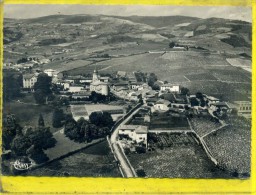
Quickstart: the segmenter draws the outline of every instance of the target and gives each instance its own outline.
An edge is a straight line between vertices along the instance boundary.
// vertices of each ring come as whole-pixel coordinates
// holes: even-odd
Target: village
[[[35,93],[34,86],[41,74],[51,78],[51,88],[55,88],[54,93],[58,98],[68,100],[72,116],[77,122],[82,119],[89,120],[90,115],[94,112],[106,112],[110,113],[115,124],[120,124],[117,129],[117,143],[124,155],[128,156],[127,162],[131,154],[141,154],[171,146],[178,144],[197,143],[203,147],[208,157],[217,166],[221,157],[214,155],[214,149],[211,150],[212,145],[207,143],[207,135],[214,133],[233,124],[227,122],[230,116],[236,115],[246,120],[251,118],[251,102],[247,101],[243,101],[225,102],[218,98],[199,92],[191,95],[188,89],[178,84],[173,84],[166,81],[158,80],[154,73],[132,72],[118,71],[114,74],[102,75],[95,69],[92,74],[71,76],[53,69],[47,69],[41,70],[32,66],[27,69],[28,63],[45,63],[29,57],[24,64],[22,64],[23,69],[17,68],[16,65],[5,67],[5,71],[9,71],[15,69],[15,71],[21,71],[22,77],[23,91],[28,94]],[[124,118],[129,112],[131,108],[135,106],[139,108],[124,122]],[[117,99],[125,101],[122,106],[114,105]],[[46,99],[46,105],[51,102]],[[93,93],[96,99],[91,98]],[[22,103],[22,99],[17,101]]]
[[[107,177],[212,178],[250,178],[251,102],[251,23],[247,22],[217,18],[198,18],[182,16],[152,17],[127,17],[96,15],[58,15],[19,20],[10,18],[5,18],[4,35],[3,91],[3,156],[2,168],[4,175]],[[31,162],[30,170],[17,171],[13,165],[20,162]]]

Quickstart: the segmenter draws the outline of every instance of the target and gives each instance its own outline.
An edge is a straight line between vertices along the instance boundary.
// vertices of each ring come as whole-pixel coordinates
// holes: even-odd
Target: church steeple
[[[98,72],[95,67],[93,74],[92,81],[94,82],[99,80],[98,73]]]

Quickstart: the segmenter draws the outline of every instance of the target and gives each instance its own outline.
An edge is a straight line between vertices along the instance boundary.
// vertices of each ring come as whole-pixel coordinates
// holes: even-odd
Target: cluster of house
[[[185,95],[181,94],[181,86],[169,84],[165,84],[161,86],[160,90],[155,93],[151,93],[153,90],[147,90],[147,92],[142,96],[144,104],[148,108],[150,109],[150,113],[159,112],[165,112],[169,111],[175,113],[181,113],[187,110],[193,110],[193,113],[197,114],[204,113],[208,113],[212,114],[215,112],[220,116],[225,113],[231,113],[233,109],[237,110],[237,114],[246,118],[251,118],[251,102],[247,101],[236,101],[232,103],[224,102],[219,99],[215,97],[202,94],[202,99],[196,97],[196,95]],[[119,128],[119,137],[129,137],[133,142],[138,143],[144,143],[147,147],[147,136],[149,131],[149,127],[145,123],[149,124],[150,120],[149,115],[143,115],[144,119],[141,125],[124,125]],[[196,99],[199,103],[194,106],[191,102],[192,99]],[[200,104],[200,100],[206,102],[204,105]]]
[[[85,77],[80,75],[76,76],[66,76],[64,79],[63,73],[50,69],[43,70],[48,76],[52,77],[52,82],[63,87],[63,93],[71,93],[73,99],[78,99],[89,98],[92,91],[104,95],[108,96],[110,92],[121,98],[131,101],[139,101],[141,98],[145,104],[151,107],[151,112],[160,111],[166,111],[170,110],[176,112],[182,112],[186,109],[191,107],[199,113],[205,111],[223,113],[228,113],[235,109],[237,110],[238,115],[247,118],[251,118],[251,101],[246,101],[224,102],[215,97],[203,94],[203,99],[206,103],[203,107],[201,104],[197,105],[192,105],[190,100],[195,99],[199,102],[203,100],[196,98],[196,95],[187,95],[181,94],[181,86],[177,84],[165,83],[161,81],[157,81],[160,88],[160,90],[153,90],[147,83],[141,82],[137,82],[133,72],[129,74],[123,71],[118,71],[116,75],[117,81],[106,76],[100,76],[97,70],[93,71],[92,77]],[[23,87],[32,90],[37,79],[38,73],[34,73],[32,74],[27,74],[23,75]]]
[[[52,82],[59,86],[61,86],[63,89],[62,93],[70,93],[72,94],[72,98],[76,99],[81,98],[88,98],[93,90],[97,93],[108,96],[109,94],[109,77],[101,77],[96,70],[93,73],[92,77],[76,76],[68,76],[64,78],[63,73],[52,69],[47,69],[43,72],[52,78]],[[23,77],[23,88],[28,89],[33,91],[34,84],[36,83],[39,73],[34,73],[32,74],[24,74]]]
[[[8,63],[4,63],[3,66],[4,69],[13,69],[18,71],[27,70],[32,68],[37,65],[46,64],[50,62],[50,60],[39,56],[40,57],[36,57],[32,56],[30,57],[24,58],[25,61],[21,63],[14,63],[10,62]]]

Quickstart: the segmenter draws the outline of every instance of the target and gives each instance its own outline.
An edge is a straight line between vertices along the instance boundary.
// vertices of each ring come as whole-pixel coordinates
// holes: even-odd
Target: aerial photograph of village
[[[1,175],[24,176],[88,177],[193,178],[220,178],[231,179],[240,178],[245,179],[250,177],[251,141],[252,34],[251,11],[250,7],[212,7],[103,5],[4,5],[3,44],[3,119],[1,167]]]

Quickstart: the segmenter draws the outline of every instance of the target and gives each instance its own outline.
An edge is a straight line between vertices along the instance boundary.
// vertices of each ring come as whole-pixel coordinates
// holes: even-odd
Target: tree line
[[[110,134],[111,132],[111,127],[113,126],[114,122],[111,116],[108,112],[93,112],[89,117],[89,121],[88,121],[81,117],[78,121],[75,121],[72,116],[73,115],[68,115],[65,122],[64,128],[64,132],[66,136],[73,140],[77,142],[89,142],[95,139],[104,137]]]
[[[5,117],[3,121],[3,133],[2,137],[3,147],[4,151],[11,150],[11,158],[28,157],[34,160],[38,164],[48,161],[47,155],[42,151],[55,146],[56,140],[54,139],[49,127],[45,127],[43,116],[40,114],[37,127],[21,127],[17,122],[15,116],[10,114]]]

